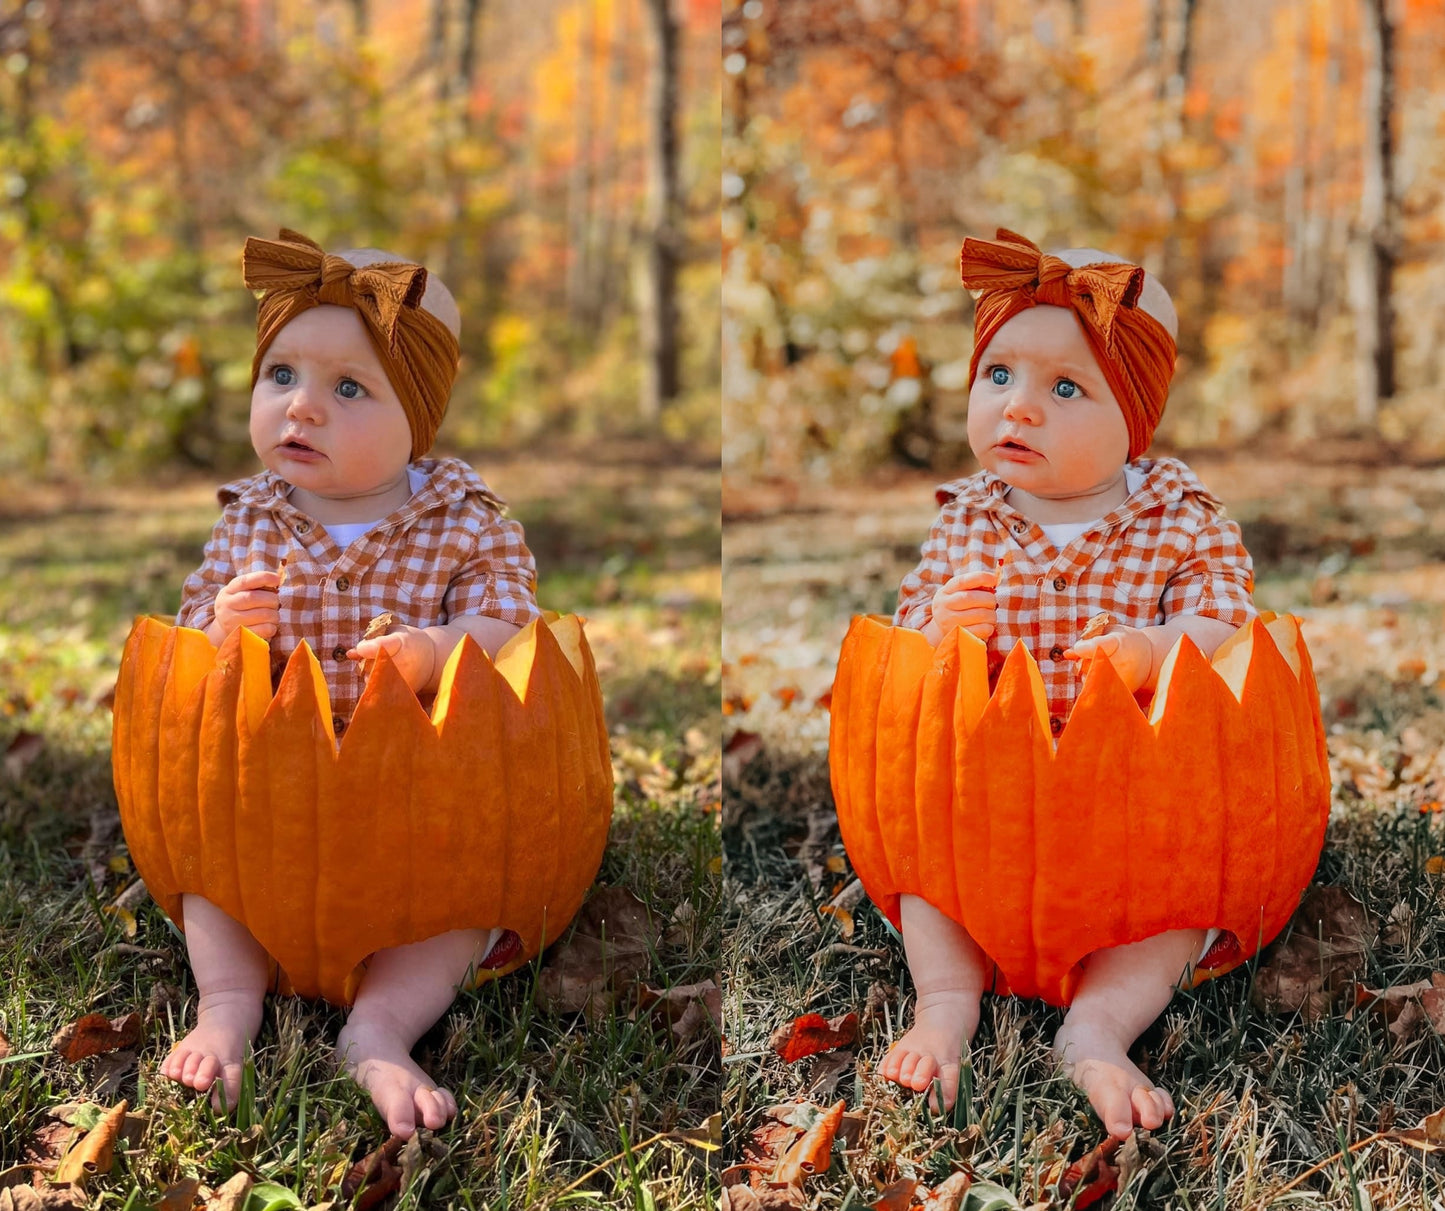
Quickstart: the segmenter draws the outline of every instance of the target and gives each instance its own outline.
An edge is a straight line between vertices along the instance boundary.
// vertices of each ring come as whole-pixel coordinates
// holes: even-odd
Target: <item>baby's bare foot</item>
[[[1077,1018],[1071,1013],[1066,1017],[1055,1038],[1054,1051],[1070,1077],[1085,1093],[1111,1136],[1122,1138],[1128,1136],[1135,1125],[1154,1130],[1174,1114],[1174,1106],[1169,1092],[1155,1086],[1127,1056],[1130,1040],[1121,1039],[1110,1023]]]
[[[356,1082],[368,1093],[393,1134],[405,1138],[411,1136],[419,1125],[432,1129],[440,1128],[457,1114],[457,1105],[450,1091],[436,1087],[431,1079],[412,1059],[402,1036],[376,1021],[357,1022],[354,1015],[338,1034],[337,1051],[339,1059]]]
[[[171,1051],[158,1069],[161,1075],[201,1092],[211,1089],[211,1104],[215,1110],[228,1112],[236,1107],[240,1095],[242,1066],[246,1045],[255,1038],[261,1023],[263,994],[254,990],[236,990],[203,995],[198,1004],[197,1025]]]
[[[913,1027],[889,1050],[878,1070],[884,1078],[919,1092],[929,1089],[936,1077],[942,1086],[942,1106],[938,1106],[936,1093],[930,1097],[935,1111],[951,1109],[956,1098],[960,1074],[960,1059],[964,1047],[977,1029],[980,1013],[980,991],[950,991],[921,995],[916,1006]]]

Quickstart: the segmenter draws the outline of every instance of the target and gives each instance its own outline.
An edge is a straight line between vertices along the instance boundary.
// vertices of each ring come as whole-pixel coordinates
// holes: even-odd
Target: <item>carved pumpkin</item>
[[[157,904],[180,925],[182,894],[200,894],[245,925],[280,966],[286,984],[300,995],[349,1004],[369,954],[459,928],[508,928],[521,936],[521,953],[507,970],[526,962],[567,927],[596,875],[606,841],[614,797],[608,739],[594,664],[576,617],[528,625],[490,660],[469,637],[455,649],[444,670],[430,717],[385,656],[373,672],[337,751],[326,684],[317,660],[304,642],[292,655],[273,696],[268,644],[243,628],[216,650],[202,632],[141,618],[127,641],[116,692],[113,740],[113,778],[131,855]]]
[[[1296,618],[1266,614],[1232,636],[1209,662],[1186,636],[1169,653],[1146,716],[1107,659],[1094,660],[1055,750],[1041,676],[1021,643],[1010,653],[990,695],[984,644],[960,628],[934,649],[919,632],[856,617],[842,647],[831,703],[830,768],[843,840],[862,885],[896,927],[901,894],[917,895],[964,926],[998,968],[998,990],[1068,1004],[1086,955],[1173,929],[1219,927],[1238,938],[1237,962],[1253,954],[1283,928],[1315,870],[1329,813],[1330,782],[1315,681]]]

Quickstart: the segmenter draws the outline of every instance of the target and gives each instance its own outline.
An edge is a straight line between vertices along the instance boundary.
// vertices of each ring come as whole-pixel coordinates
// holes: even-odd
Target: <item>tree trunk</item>
[[[463,0],[463,13],[462,44],[458,64],[458,96],[460,100],[462,127],[469,131],[472,93],[476,77],[478,32],[484,0]]]
[[[593,206],[592,133],[593,74],[596,51],[595,6],[588,4],[585,8],[576,78],[577,94],[574,106],[576,139],[568,177],[568,254],[566,280],[566,297],[569,319],[577,328],[588,324],[588,287],[592,275],[590,238]]]
[[[358,45],[364,42],[368,33],[369,23],[367,0],[351,0],[351,6],[353,14],[354,36],[355,40]]]
[[[655,421],[679,393],[677,282],[681,248],[677,121],[679,74],[679,34],[668,0],[647,0],[646,8],[652,27],[657,56],[649,83],[648,245],[647,249],[643,314],[644,349],[646,361],[641,409],[644,420]]]
[[[1364,30],[1367,55],[1363,102],[1364,113],[1363,180],[1352,279],[1356,318],[1356,421],[1362,428],[1375,429],[1380,403],[1393,397],[1395,389],[1394,319],[1392,305],[1392,283],[1395,255],[1395,222],[1394,154],[1391,125],[1394,97],[1394,33],[1387,0],[1364,0]]]

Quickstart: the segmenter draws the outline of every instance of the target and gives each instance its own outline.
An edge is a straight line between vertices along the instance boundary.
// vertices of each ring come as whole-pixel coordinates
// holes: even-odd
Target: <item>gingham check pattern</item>
[[[997,629],[988,642],[991,675],[995,677],[1005,657],[1019,641],[1026,643],[1042,674],[1055,735],[1059,732],[1082,686],[1082,665],[1062,658],[1095,613],[1108,612],[1121,624],[1139,627],[1158,625],[1179,614],[1194,614],[1241,626],[1254,616],[1252,562],[1242,544],[1239,526],[1223,516],[1222,505],[1181,461],[1161,458],[1132,463],[1145,479],[1126,501],[1059,552],[1039,527],[1008,504],[1008,484],[988,471],[940,486],[936,493],[942,508],[922,549],[920,563],[902,582],[894,623],[920,630],[930,621],[933,595],[953,576],[968,569],[993,569],[1006,557],[997,590]]]
[[[288,563],[279,596],[279,634],[271,642],[274,675],[302,640],[310,644],[327,678],[335,720],[345,724],[365,687],[359,664],[344,657],[376,615],[391,610],[399,623],[421,627],[444,624],[461,615],[486,615],[520,625],[541,614],[535,602],[535,565],[519,523],[502,517],[503,503],[466,463],[453,459],[420,459],[411,465],[428,479],[410,500],[342,551],[323,526],[296,509],[286,497],[291,486],[271,471],[225,485],[217,493],[224,510],[205,549],[202,566],[185,581],[177,623],[202,629],[212,622],[215,595],[231,579],[246,572],[276,569],[283,555]]]

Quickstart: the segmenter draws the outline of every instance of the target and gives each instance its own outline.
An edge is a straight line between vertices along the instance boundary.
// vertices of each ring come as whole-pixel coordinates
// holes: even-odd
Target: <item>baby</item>
[[[1177,459],[1141,460],[1162,413],[1174,367],[1177,320],[1169,295],[1151,275],[1113,255],[1086,248],[1045,255],[1024,238],[1000,229],[997,241],[966,240],[961,257],[963,285],[977,291],[967,436],[983,472],[940,488],[941,508],[916,569],[903,580],[895,624],[918,629],[935,645],[960,626],[988,643],[991,674],[1016,643],[1025,643],[1037,662],[1049,699],[1051,730],[1058,737],[1081,686],[1083,662],[1092,655],[1110,658],[1129,690],[1152,691],[1170,647],[1187,634],[1206,656],[1253,616],[1251,562],[1236,527],[1194,474]],[[1112,1135],[1159,1126],[1173,1114],[1173,1102],[1127,1058],[1132,1043],[1159,1014],[1209,941],[1202,929],[1171,931],[1090,955],[1053,1047]],[[993,966],[964,928],[916,896],[903,896],[900,909],[906,957],[916,990],[915,1023],[882,1061],[883,1076],[920,1092],[939,1079],[945,1106],[957,1096],[961,1051],[976,1030]],[[1083,638],[1085,622],[1109,614],[1103,633]]]
[[[217,645],[242,625],[269,641],[278,667],[301,641],[309,642],[326,674],[339,739],[364,687],[364,670],[384,649],[417,694],[434,692],[448,655],[466,634],[491,654],[536,615],[534,564],[517,523],[502,518],[500,501],[465,463],[424,458],[445,412],[458,364],[459,309],[447,288],[423,268],[374,249],[328,255],[306,237],[283,229],[279,240],[248,239],[242,259],[245,284],[266,292],[260,302],[250,418],[250,438],[266,472],[219,489],[223,511],[198,570],[185,581],[178,624],[201,629]],[[418,1038],[443,1015],[469,970],[487,966],[495,932],[462,929],[372,955],[336,1047],[340,1058],[397,1136],[441,1126],[458,1111],[452,1093],[436,1087],[409,1055]],[[201,896],[183,898],[185,937],[199,998],[197,1023],[160,1065],[162,1074],[234,1107],[239,1096],[243,1050],[257,1033],[270,976],[268,955],[245,928]],[[386,611],[396,620],[387,634],[363,640],[368,623]]]

